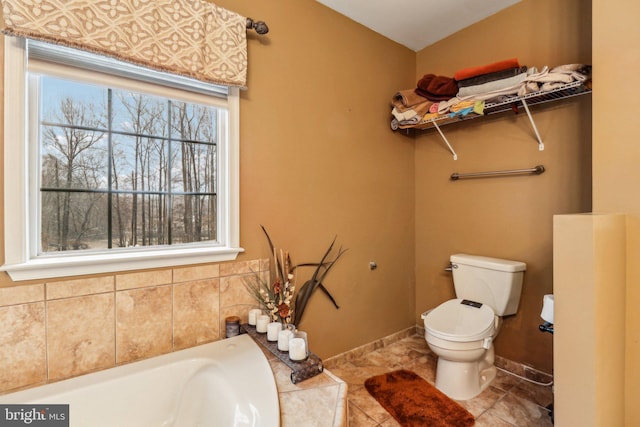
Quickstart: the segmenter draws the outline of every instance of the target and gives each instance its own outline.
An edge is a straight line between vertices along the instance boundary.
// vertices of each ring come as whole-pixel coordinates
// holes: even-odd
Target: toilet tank
[[[524,272],[527,266],[523,262],[465,254],[457,254],[450,257],[454,284],[457,298],[466,299],[486,304],[492,308],[497,315],[503,316],[515,314],[518,308],[521,292]]]

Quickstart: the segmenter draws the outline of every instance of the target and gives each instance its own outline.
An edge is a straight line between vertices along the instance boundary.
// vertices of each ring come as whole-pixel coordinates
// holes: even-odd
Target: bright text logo
[[[69,405],[60,404],[52,405],[32,405],[28,404],[20,405],[4,405],[0,404],[0,427],[30,426],[47,427],[69,427]]]

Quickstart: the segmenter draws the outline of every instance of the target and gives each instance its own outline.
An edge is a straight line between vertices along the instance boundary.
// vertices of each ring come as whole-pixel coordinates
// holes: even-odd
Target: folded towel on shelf
[[[422,102],[414,104],[409,107],[405,106],[403,99],[396,96],[395,95],[391,103],[393,107],[392,114],[400,123],[405,124],[411,123],[415,124],[419,123],[428,112],[433,103],[422,97],[421,96]]]
[[[425,122],[436,118],[440,116],[438,113],[434,114],[428,113],[421,117],[415,116],[410,118],[406,120],[400,120],[394,116],[391,121],[391,127],[393,130],[402,129],[412,128]]]
[[[422,104],[418,104],[410,108],[403,108],[396,106],[392,109],[392,115],[400,121],[404,121],[411,120],[415,118],[421,120],[424,115],[427,114],[432,103],[428,102]]]
[[[426,98],[416,93],[414,88],[411,89],[401,90],[394,95],[393,101],[399,101],[406,107],[411,107],[417,104],[424,103],[422,102],[428,101]]]
[[[423,116],[416,114],[413,110],[402,113],[394,108],[392,112],[393,117],[400,123],[405,125],[408,124],[416,124],[421,121]]]
[[[484,74],[486,74],[509,69],[512,68],[518,68],[521,66],[516,58],[512,58],[493,63],[480,66],[471,67],[467,68],[457,71],[454,75],[454,79],[458,81],[467,79]]]
[[[408,110],[414,110],[422,114],[424,114],[429,110],[433,103],[427,99],[421,96],[415,96],[417,101],[419,97],[420,102],[415,102],[407,105],[403,99],[396,96],[395,95],[391,102],[391,106],[401,112],[404,112]]]
[[[557,66],[548,71],[551,76],[562,74],[567,75],[571,77],[571,81],[585,81],[591,78],[591,66],[583,64],[567,64],[563,65]]]
[[[541,73],[528,77],[518,92],[519,97],[529,93],[540,92],[546,92],[555,90],[567,84],[578,81],[585,82],[590,78],[591,67],[583,64],[567,64],[554,67],[550,71],[546,66]]]
[[[454,112],[450,112],[449,115],[450,118],[453,118],[457,116],[462,117],[463,117],[473,112],[473,107],[467,107],[469,108],[462,109]]]
[[[473,108],[475,101],[471,100],[466,100],[468,101],[462,101],[453,106],[450,107],[450,111],[453,112],[457,112],[461,110],[469,108]]]
[[[514,76],[523,73],[527,71],[527,66],[522,66],[520,67],[515,67],[504,70],[480,75],[466,79],[458,81],[457,82],[459,88],[464,87],[477,85]]]
[[[437,76],[433,74],[425,74],[418,82],[416,90],[416,93],[425,97],[431,101],[438,102],[436,101],[446,100],[456,95],[458,91],[458,87],[456,81],[449,77],[441,76]]]
[[[415,118],[404,121],[400,121],[396,118],[394,117],[391,121],[391,128],[392,130],[413,128],[420,124],[422,120]]]
[[[465,116],[471,113],[479,115],[483,115],[484,111],[485,101],[467,100],[469,101],[463,101],[451,107],[450,110],[449,117],[453,118],[457,116]]]
[[[461,102],[470,100],[483,101],[491,100],[500,96],[509,95],[517,95],[523,87],[525,82],[542,76],[548,74],[548,67],[545,66],[542,71],[538,72],[537,68],[533,67],[528,68],[524,78],[520,79],[515,79],[512,81],[512,85],[503,87],[480,93],[463,96],[459,94],[457,96],[446,101],[441,101],[438,106],[439,106],[438,112],[441,114],[445,114],[449,112],[450,108]]]
[[[393,97],[391,101],[393,119],[391,125],[392,129],[413,127],[421,122],[424,116],[428,114],[433,103],[426,98],[416,93],[414,89],[408,89],[397,92]]]
[[[462,98],[494,91],[499,90],[517,85],[524,82],[528,75],[528,71],[514,76],[497,80],[487,82],[482,84],[464,87],[460,88],[457,96]],[[536,70],[533,67],[531,71]]]
[[[569,74],[577,73],[587,78],[591,78],[591,72],[592,68],[591,65],[583,64],[566,64],[560,65],[555,67],[550,70],[551,73],[571,73]]]
[[[483,100],[479,101],[477,101],[474,103],[473,112],[479,115],[483,115],[484,113],[485,101]]]
[[[585,85],[589,85],[591,81],[591,66],[583,64],[565,64],[550,69],[545,65],[540,71],[535,67],[520,67],[519,71],[527,70],[516,75],[475,85],[459,87],[455,95],[451,95],[452,87],[458,87],[457,82],[453,82],[451,78],[427,74],[418,83],[415,96],[408,92],[409,97],[405,99],[397,93],[392,102],[394,107],[393,112],[392,128],[409,128],[421,125],[432,119],[439,117],[462,117],[472,113],[479,115],[484,115],[485,104],[492,108],[492,104],[498,102],[513,102],[519,98],[524,99],[525,95],[557,90],[576,82],[580,82]],[[409,98],[427,100],[408,107],[405,104]]]

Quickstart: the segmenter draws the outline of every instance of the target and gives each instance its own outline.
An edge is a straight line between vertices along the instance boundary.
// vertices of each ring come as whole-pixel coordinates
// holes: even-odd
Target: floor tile
[[[380,424],[368,416],[365,412],[352,403],[349,404],[348,425],[350,427],[374,427]]]
[[[514,425],[503,420],[493,415],[491,411],[488,411],[483,414],[477,418],[474,427],[514,427]]]
[[[528,400],[533,402],[540,406],[545,407],[552,403],[553,403],[553,393],[551,387],[547,386],[543,386],[531,383],[521,379],[510,391],[510,393],[525,400]]]
[[[361,410],[378,423],[382,422],[391,417],[391,416],[369,393],[363,385],[357,386],[353,386],[349,385],[348,401]]]
[[[398,423],[365,389],[364,382],[367,378],[394,370],[405,369],[413,371],[434,385],[438,357],[430,351],[422,334],[416,334],[401,339],[395,342],[385,342],[383,347],[377,346],[371,347],[370,351],[360,353],[357,357],[335,358],[329,362],[332,372],[349,384],[348,391],[349,427],[398,427]],[[498,369],[496,377],[488,388],[475,398],[458,402],[476,417],[476,427],[525,427],[534,426],[549,427],[553,425],[546,407],[554,400],[551,387],[534,384]]]
[[[500,418],[518,427],[541,426],[552,426],[551,420],[547,409],[539,406],[531,401],[525,400],[508,393],[504,398],[498,401],[490,411]]]
[[[490,385],[490,386],[477,396],[471,399],[463,401],[456,401],[477,418],[486,411],[496,404],[499,400],[505,396],[507,392],[494,387]]]

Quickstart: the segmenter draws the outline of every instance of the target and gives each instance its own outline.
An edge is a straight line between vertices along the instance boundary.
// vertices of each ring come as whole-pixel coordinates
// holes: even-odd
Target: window
[[[234,259],[241,250],[238,245],[238,90],[204,83],[153,71],[81,51],[8,37],[5,43],[5,270],[16,280],[96,273]]]

